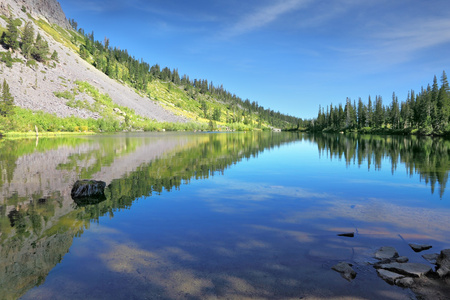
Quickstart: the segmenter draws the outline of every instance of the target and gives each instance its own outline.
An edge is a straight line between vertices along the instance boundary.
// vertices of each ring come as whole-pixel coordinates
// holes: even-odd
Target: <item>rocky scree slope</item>
[[[51,54],[56,49],[59,61],[54,68],[38,63],[36,68],[27,67],[25,58],[18,52],[12,53],[12,57],[20,59],[23,63],[14,63],[12,68],[8,68],[5,64],[0,62],[0,79],[2,83],[5,78],[9,85],[15,101],[15,105],[35,111],[39,110],[54,114],[60,117],[74,116],[84,118],[100,118],[98,113],[78,108],[68,107],[66,99],[56,97],[54,93],[67,91],[76,87],[75,80],[88,82],[102,93],[109,95],[115,104],[133,109],[137,115],[150,118],[160,122],[188,122],[186,118],[175,114],[165,109],[158,103],[138,94],[131,88],[112,79],[82,59],[76,52],[55,40],[37,25],[33,23],[36,35],[38,31],[48,42]],[[64,13],[56,0],[3,0],[0,4],[0,13],[8,17],[12,14],[14,18],[20,18],[24,24],[31,20],[28,15],[29,14],[36,19],[40,18],[58,25],[64,29],[70,27]],[[81,93],[77,95],[76,100],[82,100],[93,101],[89,95]],[[0,17],[0,26],[6,28],[7,22]],[[0,47],[0,53],[10,51]]]

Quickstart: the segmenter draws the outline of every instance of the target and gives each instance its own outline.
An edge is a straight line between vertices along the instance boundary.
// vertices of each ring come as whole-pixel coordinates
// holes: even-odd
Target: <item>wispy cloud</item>
[[[333,51],[340,52],[347,60],[363,62],[372,66],[377,70],[391,66],[413,61],[424,51],[450,43],[450,18],[430,19],[423,19],[417,18],[412,22],[406,22],[402,19],[395,21],[387,21],[383,24],[374,24],[369,28],[365,28],[354,36],[355,43],[346,47],[334,46],[330,47]],[[438,47],[436,51],[442,51]]]
[[[285,14],[298,10],[307,6],[313,0],[279,0],[272,4],[256,8],[255,10],[244,14],[233,26],[226,30],[222,33],[222,37],[228,38],[240,35],[256,30],[276,21]]]
[[[391,51],[406,52],[413,52],[422,49],[431,47],[445,43],[450,42],[450,19],[446,18],[444,19],[420,20],[414,20],[414,22],[400,26],[396,28],[385,28],[384,32],[374,34],[374,37],[379,40],[383,41],[382,48],[391,49]]]

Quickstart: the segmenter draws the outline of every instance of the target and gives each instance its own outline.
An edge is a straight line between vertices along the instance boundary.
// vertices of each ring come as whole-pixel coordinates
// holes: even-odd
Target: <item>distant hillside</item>
[[[119,50],[110,46],[107,38],[102,42],[94,40],[94,34],[85,34],[83,29],[78,28],[74,20],[68,21],[58,2],[54,0],[4,0],[0,5],[0,34],[2,35],[0,53],[0,83],[6,82],[16,107],[15,111],[4,114],[3,119],[0,98],[0,131],[31,131],[37,128],[41,131],[84,131],[153,130],[164,128],[171,130],[215,128],[249,130],[256,128],[289,128],[301,126],[301,119],[289,116],[258,106],[256,102],[245,101],[221,87],[214,86],[206,80],[190,80],[187,75],[180,76],[176,69],[161,68],[157,65],[152,66],[129,55],[127,50]],[[32,43],[26,46],[26,30],[32,31]],[[193,124],[191,125],[155,125],[155,122],[167,122],[175,124]],[[13,28],[17,28],[17,44],[11,44],[14,39]],[[37,53],[40,48],[45,48],[45,54]]]

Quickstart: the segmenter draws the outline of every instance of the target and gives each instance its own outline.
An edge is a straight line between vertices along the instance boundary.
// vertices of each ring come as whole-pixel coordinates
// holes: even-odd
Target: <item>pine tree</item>
[[[368,101],[367,109],[366,120],[366,127],[372,127],[373,125],[373,105],[371,100],[371,96],[369,94]]]
[[[1,92],[0,107],[0,116],[6,117],[12,114],[13,114],[13,110],[14,100],[10,92],[9,86],[4,78],[3,85],[1,86],[2,90]]]
[[[390,112],[390,121],[393,129],[398,129],[400,126],[400,110],[399,105],[398,98],[395,94],[395,91],[392,96],[392,100]]]
[[[38,61],[43,62],[47,60],[47,56],[49,52],[49,47],[47,41],[43,39],[41,35],[38,32],[34,46],[31,53],[34,58]]]
[[[434,76],[433,83],[431,90],[430,99],[430,115],[432,123],[433,129],[439,131],[441,124],[439,116],[438,98],[439,90],[439,89],[436,76]]]
[[[32,50],[34,41],[34,29],[31,22],[28,22],[25,26],[22,33],[22,37],[21,40],[22,40],[21,45],[22,54],[28,59],[31,55]]]
[[[59,62],[57,61],[59,61],[58,52],[55,50],[54,50],[51,56],[51,60]]]
[[[360,97],[358,101],[357,114],[357,120],[358,128],[362,128],[366,126],[366,108],[361,98]]]
[[[19,35],[19,31],[14,20],[12,16],[8,19],[7,31],[4,37],[3,42],[5,45],[13,50],[15,50],[19,48],[19,39],[18,41]]]
[[[449,89],[450,91],[449,85],[445,71],[444,70],[441,79],[441,87],[439,90],[437,98],[437,106],[439,114],[440,125],[442,129],[446,127],[448,125],[450,116],[450,102]]]
[[[383,107],[382,100],[381,96],[376,96],[375,104],[374,119],[374,124],[376,128],[381,128],[383,124],[384,120],[384,112]]]

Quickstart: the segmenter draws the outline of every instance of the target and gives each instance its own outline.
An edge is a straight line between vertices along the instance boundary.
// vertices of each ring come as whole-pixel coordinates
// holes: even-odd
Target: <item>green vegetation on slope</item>
[[[147,96],[151,99],[162,103],[175,112],[190,118],[196,121],[210,124],[215,122],[219,125],[233,127],[240,123],[250,128],[262,128],[272,127],[286,128],[295,127],[303,120],[259,106],[256,101],[244,100],[225,90],[223,86],[215,86],[207,80],[199,79],[192,80],[186,75],[180,76],[177,69],[162,68],[157,64],[151,66],[142,60],[138,60],[128,54],[128,50],[123,50],[111,47],[108,37],[102,42],[94,39],[94,33],[85,34],[83,29],[77,29],[77,23],[73,20],[69,20],[74,30],[71,34],[72,38],[68,39],[67,31],[57,26],[51,26],[59,32],[59,37],[66,37],[65,43],[73,43],[79,50],[80,56],[108,76],[132,87],[139,93]]]

